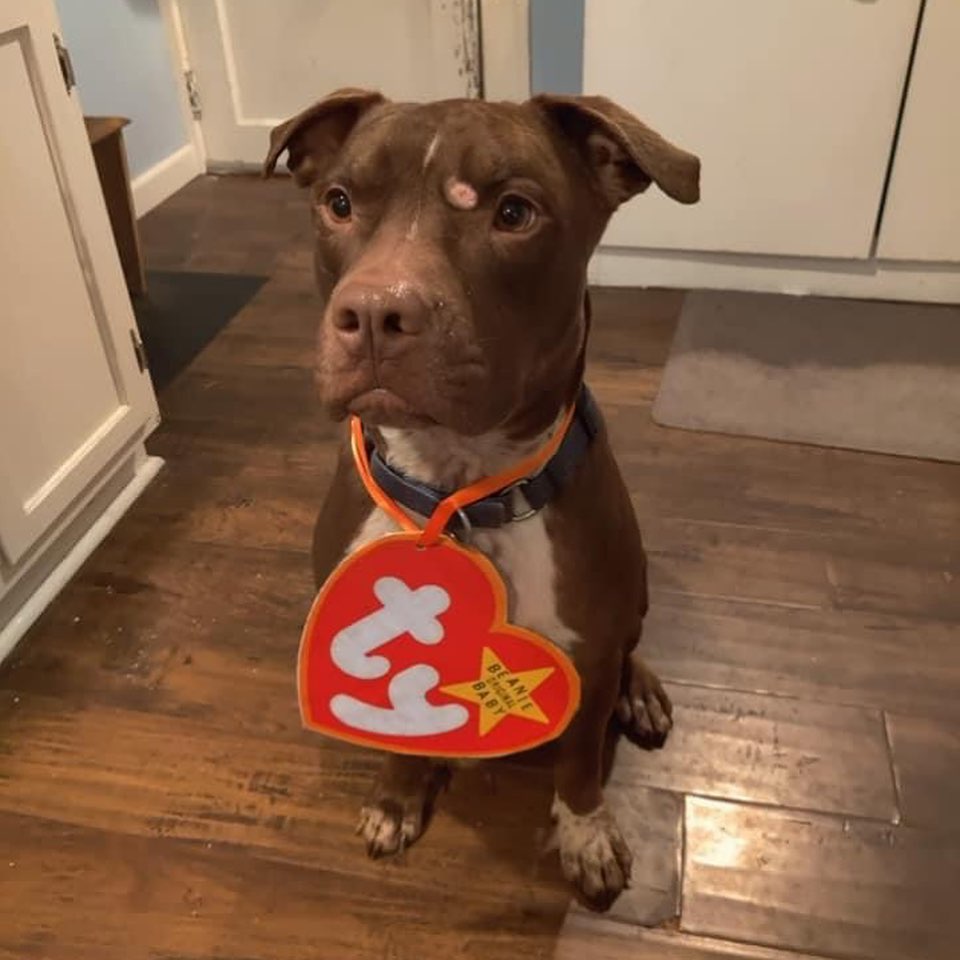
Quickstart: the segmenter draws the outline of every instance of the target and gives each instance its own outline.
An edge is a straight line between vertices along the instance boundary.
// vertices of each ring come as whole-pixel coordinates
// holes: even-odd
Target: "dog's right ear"
[[[287,164],[297,183],[306,187],[314,181],[340,148],[361,116],[372,107],[386,101],[379,92],[348,88],[336,91],[272,130],[270,136],[270,148],[263,165],[263,177],[271,176],[284,149],[288,151]]]
[[[617,104],[602,96],[575,96],[540,94],[529,102],[554,118],[562,132],[578,146],[612,210],[654,182],[670,197],[685,204],[697,203],[700,195],[700,161],[696,156],[672,144]]]

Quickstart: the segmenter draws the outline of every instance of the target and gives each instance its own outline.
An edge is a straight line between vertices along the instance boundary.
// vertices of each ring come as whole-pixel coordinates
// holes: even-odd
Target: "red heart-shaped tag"
[[[393,752],[446,757],[495,757],[529,749],[557,737],[569,723],[579,703],[580,681],[571,661],[556,646],[534,632],[506,623],[505,586],[493,566],[483,555],[445,538],[433,546],[420,547],[418,533],[397,533],[375,540],[344,560],[327,580],[314,602],[302,635],[299,662],[299,699],[304,726],[334,737]]]

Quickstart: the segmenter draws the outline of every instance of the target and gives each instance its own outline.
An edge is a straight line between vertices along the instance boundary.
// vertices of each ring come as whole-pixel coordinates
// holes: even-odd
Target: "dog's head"
[[[317,280],[326,304],[319,332],[317,373],[322,399],[336,418],[354,412],[373,424],[412,427],[439,424],[468,436],[499,428],[514,435],[543,427],[575,390],[580,376],[585,333],[584,300],[587,262],[616,206],[653,183],[684,204],[698,200],[699,161],[671,144],[615,104],[600,97],[540,96],[522,104],[456,100],[425,104],[391,103],[377,93],[350,89],[336,92],[273,130],[264,172],[271,173],[284,150],[298,184],[311,188]]]

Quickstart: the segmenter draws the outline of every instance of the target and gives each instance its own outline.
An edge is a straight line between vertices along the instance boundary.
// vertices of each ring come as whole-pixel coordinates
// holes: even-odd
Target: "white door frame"
[[[482,55],[483,89],[485,99],[492,101],[506,100],[521,101],[528,99],[530,94],[529,0],[480,0],[480,40]]]
[[[178,84],[178,95],[181,111],[190,141],[204,170],[206,166],[206,150],[201,125],[193,110],[188,94],[186,78],[191,66],[185,39],[180,9],[180,0],[158,0],[159,8],[165,27],[168,43],[168,52]]]

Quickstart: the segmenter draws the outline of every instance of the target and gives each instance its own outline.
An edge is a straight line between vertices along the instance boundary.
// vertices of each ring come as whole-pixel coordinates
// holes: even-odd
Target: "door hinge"
[[[200,120],[202,116],[202,106],[195,71],[191,69],[184,70],[184,80],[191,112],[195,120]]]
[[[130,336],[133,349],[140,372],[144,372],[148,367],[148,361],[145,348],[141,338],[136,330],[130,329]]]
[[[54,33],[53,38],[61,72],[67,92],[69,93],[76,84],[76,79],[74,70],[69,52],[66,46],[64,46],[59,36]]]

